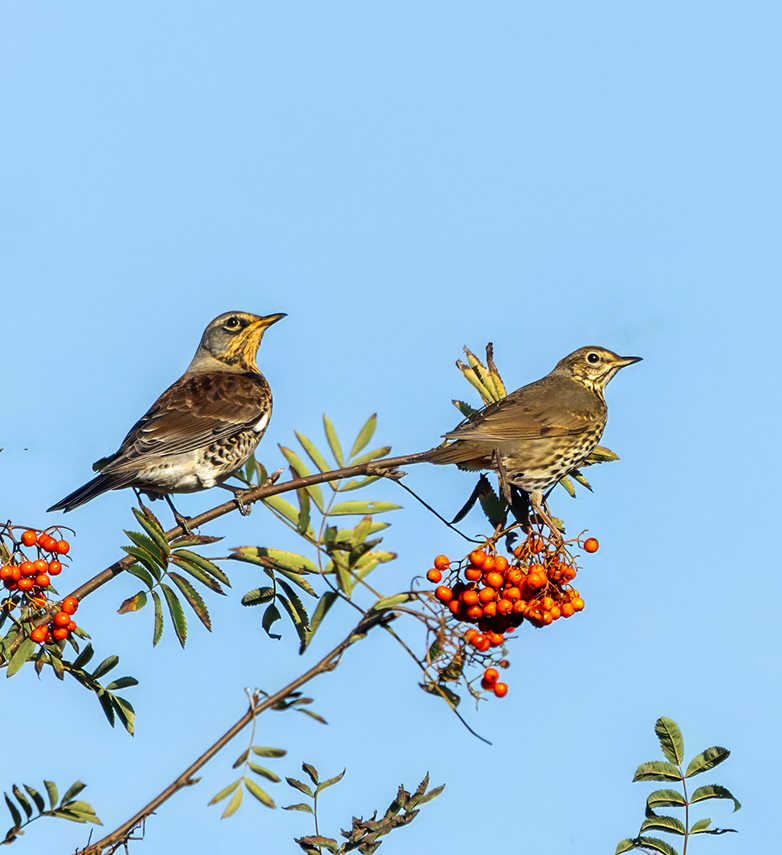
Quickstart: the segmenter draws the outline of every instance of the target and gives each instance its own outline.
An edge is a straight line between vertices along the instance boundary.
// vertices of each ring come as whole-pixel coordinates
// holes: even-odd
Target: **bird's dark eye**
[[[240,320],[236,316],[232,316],[227,319],[224,324],[225,328],[230,329],[237,329],[240,325]]]
[[[600,360],[600,355],[594,352],[590,352],[587,356],[587,361],[592,364],[597,364]]]

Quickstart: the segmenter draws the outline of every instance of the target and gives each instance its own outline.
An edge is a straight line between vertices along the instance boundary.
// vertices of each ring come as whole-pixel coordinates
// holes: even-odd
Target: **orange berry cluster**
[[[3,611],[8,612],[17,607],[49,610],[50,618],[48,622],[33,629],[30,635],[33,641],[40,643],[51,643],[65,639],[78,627],[72,617],[78,607],[78,600],[74,597],[66,597],[58,607],[51,603],[48,597],[52,577],[61,574],[63,566],[59,558],[68,554],[70,547],[68,541],[56,538],[48,533],[27,529],[22,534],[20,543],[14,542],[14,548],[8,555],[7,562],[0,567],[0,581],[10,594],[1,604]],[[21,548],[36,548],[36,557],[30,559]]]
[[[577,591],[568,586],[577,574],[576,564],[562,544],[533,533],[513,553],[516,560],[512,563],[494,551],[493,547],[475,550],[450,573],[449,584],[439,584],[434,593],[435,598],[444,603],[457,620],[477,624],[478,631],[468,630],[464,638],[481,653],[504,643],[506,633],[516,628],[525,620],[537,627],[547,626],[561,617],[570,617],[585,606]],[[444,571],[451,567],[449,559],[441,555],[435,559],[434,566],[427,574],[428,581],[436,583],[442,581]],[[599,545],[594,538],[590,538],[582,545],[587,552],[595,552]]]
[[[504,682],[498,682],[499,672],[494,667],[490,667],[485,670],[481,681],[481,685],[484,690],[491,691],[498,697],[503,697],[507,694],[508,688]]]

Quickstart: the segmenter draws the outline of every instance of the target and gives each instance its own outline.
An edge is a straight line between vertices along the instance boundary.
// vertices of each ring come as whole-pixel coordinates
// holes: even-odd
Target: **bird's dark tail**
[[[127,486],[133,479],[133,475],[100,474],[93,479],[58,502],[48,509],[49,512],[60,510],[67,512],[88,502],[102,493]]]

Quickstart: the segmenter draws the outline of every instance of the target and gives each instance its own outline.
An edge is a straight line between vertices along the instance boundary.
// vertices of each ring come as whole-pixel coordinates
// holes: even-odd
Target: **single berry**
[[[36,559],[33,563],[33,567],[36,574],[44,572],[48,569],[48,562],[43,559]]]
[[[32,546],[36,543],[37,537],[36,533],[32,530],[26,530],[22,535],[21,539],[24,546],[28,547]]]
[[[56,559],[54,559],[48,563],[48,571],[50,575],[56,575],[60,574],[62,569],[62,565],[60,561]]]
[[[473,620],[477,620],[483,616],[483,610],[481,606],[476,604],[469,607],[466,612],[467,617]]]
[[[30,633],[30,637],[33,641],[37,643],[41,643],[45,641],[47,633],[47,628],[46,624],[41,626],[37,627]],[[30,543],[25,545],[31,545]]]
[[[598,550],[599,546],[598,540],[590,536],[584,543],[584,550],[588,553],[593,553]]]
[[[70,547],[68,541],[61,539],[55,543],[56,552],[59,554],[64,555],[68,553]]]
[[[571,600],[571,604],[575,611],[581,611],[584,607],[585,603],[579,596]]]
[[[436,583],[440,582],[442,578],[442,574],[440,570],[435,568],[431,568],[427,573],[427,579],[431,582]]]
[[[504,580],[504,578],[502,574],[496,571],[492,571],[485,574],[485,579],[488,585],[496,589],[502,587]]]
[[[70,633],[74,632],[77,628],[77,623],[76,625],[75,621],[71,620],[67,626],[67,628],[69,632]]]
[[[53,630],[52,634],[55,640],[63,640],[68,637],[69,633],[67,626],[59,626]]]
[[[485,552],[481,548],[473,551],[470,555],[470,561],[475,565],[482,568],[487,557]]]
[[[19,567],[22,576],[28,576],[35,575],[35,571],[34,567],[33,562],[29,561],[23,561]]]
[[[493,688],[494,694],[498,697],[503,697],[507,695],[508,689],[507,684],[500,682],[495,682]]]
[[[479,602],[479,595],[478,591],[474,590],[467,590],[460,595],[460,599],[468,606],[473,606]]]
[[[485,670],[483,677],[492,683],[496,682],[499,676],[499,672],[495,668],[491,667]]]
[[[55,626],[62,627],[67,627],[71,619],[70,615],[64,611],[59,611],[54,617],[54,622]]]
[[[494,569],[501,573],[505,573],[509,566],[507,559],[503,556],[495,556],[495,567]]]
[[[450,562],[446,555],[438,555],[434,561],[434,567],[440,570],[446,569],[450,566]]]
[[[28,591],[32,589],[34,585],[34,580],[28,577],[26,577],[19,580],[17,584],[18,589],[22,591]]]
[[[450,601],[453,597],[453,593],[451,589],[447,586],[441,585],[436,588],[435,593],[435,597],[439,600],[446,602]]]
[[[494,686],[494,681],[488,680],[484,677],[481,680],[481,687],[485,690],[493,690]]]
[[[481,579],[483,574],[481,569],[477,567],[473,566],[468,566],[465,571],[465,578],[470,581],[477,581]]]
[[[79,603],[78,598],[71,596],[64,598],[61,607],[62,611],[70,615],[74,614],[78,607]]]
[[[495,557],[492,555],[487,555],[482,566],[484,573],[492,572],[495,568]]]
[[[35,577],[35,585],[42,588],[48,587],[50,584],[50,579],[48,575],[42,573]]]

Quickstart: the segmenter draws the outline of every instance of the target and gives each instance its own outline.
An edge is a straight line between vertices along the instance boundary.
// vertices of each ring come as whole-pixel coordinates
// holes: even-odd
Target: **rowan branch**
[[[123,824],[97,842],[77,851],[76,855],[101,855],[105,852],[113,853],[128,840],[133,831],[163,804],[180,790],[199,782],[193,776],[261,713],[273,707],[318,675],[332,671],[337,667],[344,651],[355,642],[364,638],[374,626],[388,624],[395,616],[387,613],[367,612],[348,636],[308,670],[275,693],[259,702],[257,692],[252,695],[249,710],[167,787]]]

